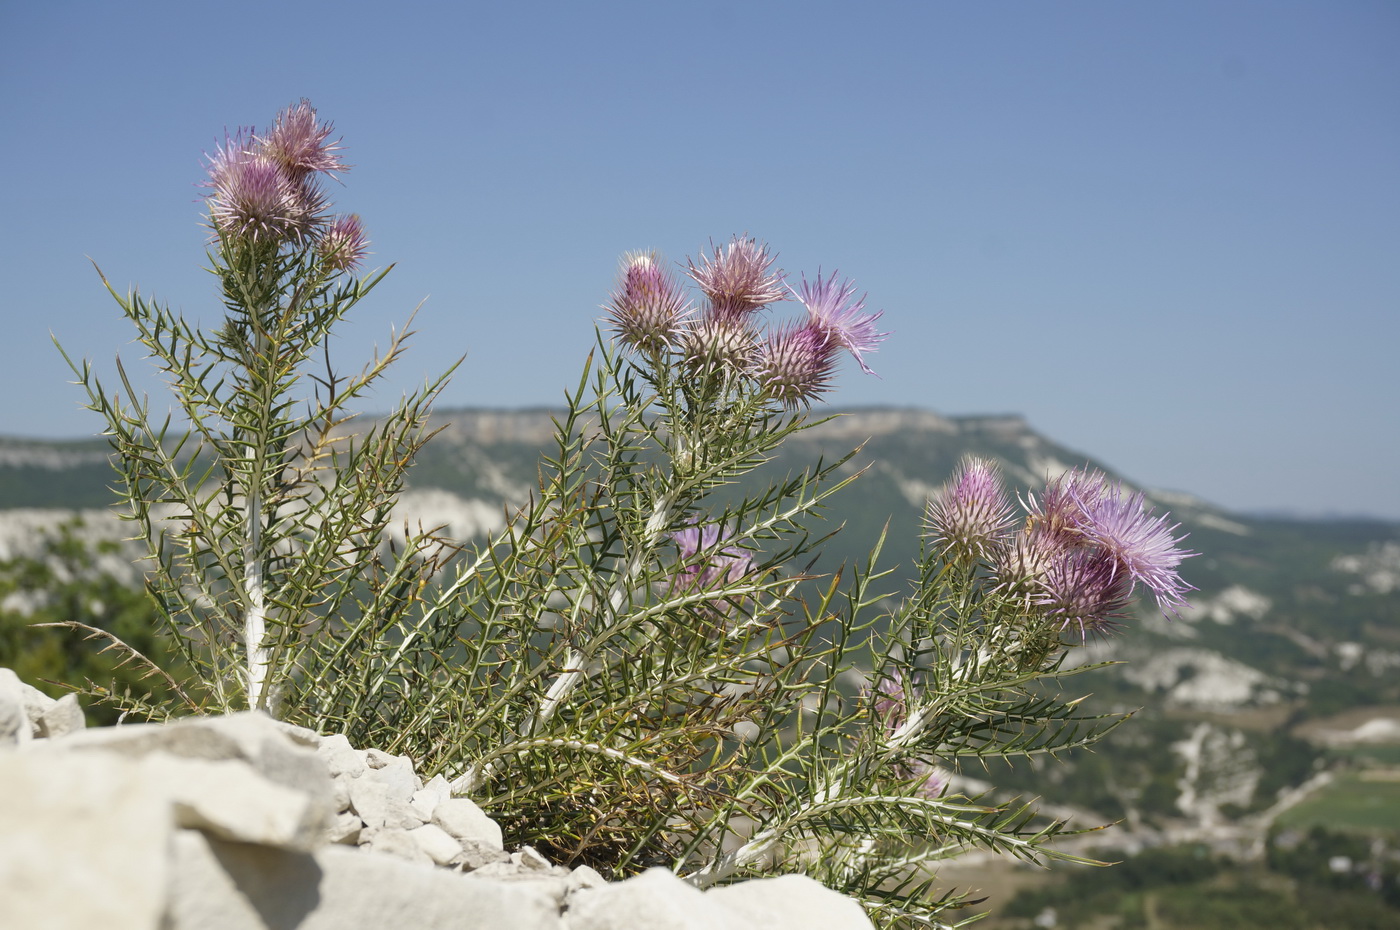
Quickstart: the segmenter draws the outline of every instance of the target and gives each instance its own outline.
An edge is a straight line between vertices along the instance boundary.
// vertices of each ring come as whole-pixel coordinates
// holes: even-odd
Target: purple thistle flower
[[[793,409],[811,403],[829,389],[835,370],[837,345],[825,330],[809,321],[798,325],[786,325],[769,334],[755,361],[753,374],[768,396]]]
[[[1060,547],[1075,550],[1082,548],[1106,555],[1113,573],[1125,589],[1125,597],[1132,593],[1140,583],[1152,590],[1161,611],[1176,613],[1185,603],[1185,593],[1195,588],[1182,580],[1177,570],[1182,560],[1195,554],[1177,547],[1184,537],[1171,536],[1179,524],[1167,525],[1167,515],[1157,516],[1146,508],[1143,493],[1126,494],[1121,484],[1110,483],[1101,471],[1073,469],[1048,482],[1039,502],[1031,495],[1027,505],[1030,526]]]
[[[926,523],[933,537],[946,554],[961,560],[971,561],[990,558],[1006,540],[1014,523],[1010,503],[1001,481],[998,468],[994,462],[969,456],[964,461],[960,470],[926,506]]]
[[[304,99],[298,104],[287,108],[277,115],[273,126],[266,135],[258,138],[262,152],[283,166],[291,179],[299,181],[311,174],[318,172],[333,176],[339,171],[348,170],[349,166],[344,164],[337,153],[341,143],[327,141],[333,129],[332,123],[318,124],[315,109]]]
[[[1087,519],[1084,508],[1086,503],[1095,501],[1107,492],[1108,482],[1102,472],[1095,470],[1086,471],[1074,468],[1048,480],[1038,501],[1033,493],[1028,496],[1026,508],[1030,516],[1030,522],[1068,545],[1078,544],[1080,535]]]
[[[871,699],[871,710],[874,717],[881,725],[887,738],[893,737],[908,721],[911,699],[920,685],[901,670],[897,679],[888,675],[883,675],[873,688],[867,686],[863,689],[866,696]],[[898,780],[915,783],[915,794],[928,799],[940,797],[950,781],[947,772],[917,757],[911,757],[891,765],[891,774]]]
[[[1078,548],[1057,553],[1040,579],[1040,591],[1032,600],[1061,631],[1076,627],[1082,638],[1087,639],[1088,633],[1108,633],[1117,626],[1116,621],[1127,616],[1126,610],[1131,601],[1132,585],[1110,553],[1097,548]]]
[[[210,215],[215,228],[226,236],[260,242],[288,240],[303,241],[316,225],[322,201],[289,178],[280,164],[257,151],[249,130],[240,130],[232,136],[209,159]]]
[[[739,581],[750,571],[753,559],[751,553],[736,546],[720,546],[733,535],[728,529],[719,524],[693,524],[670,534],[679,551],[681,566],[672,579],[672,590],[682,590],[694,587],[707,588],[720,584]]]
[[[1085,517],[1080,532],[1086,543],[1100,549],[1111,557],[1118,570],[1130,578],[1130,591],[1140,582],[1152,591],[1161,611],[1176,613],[1186,604],[1185,593],[1195,588],[1182,580],[1177,570],[1182,560],[1195,554],[1177,547],[1185,537],[1173,537],[1172,533],[1181,524],[1167,524],[1168,515],[1157,516],[1146,507],[1144,493],[1125,494],[1121,485],[1116,484],[1096,494],[1081,496],[1074,489],[1070,492]]]
[[[325,267],[334,272],[350,271],[357,267],[367,253],[368,240],[359,215],[351,214],[336,218],[323,232],[317,243],[318,251]]]
[[[824,330],[834,341],[848,350],[866,374],[875,374],[864,362],[863,353],[875,351],[878,344],[889,333],[876,331],[876,324],[883,311],[872,314],[864,314],[865,297],[852,302],[855,286],[853,281],[847,280],[837,285],[837,271],[823,281],[819,272],[815,282],[809,283],[803,276],[800,290],[789,288],[793,295],[806,306],[812,322]]]
[[[881,677],[873,689],[866,687],[866,693],[874,696],[871,705],[874,716],[883,726],[887,737],[893,735],[908,719],[908,698],[914,686],[907,676],[901,671],[898,680],[887,675]]]
[[[624,256],[620,281],[609,304],[609,318],[620,339],[626,344],[640,351],[659,352],[669,347],[675,340],[688,310],[687,305],[672,276],[658,265],[655,254],[638,252]]]
[[[921,759],[916,758],[910,760],[904,768],[908,773],[910,780],[916,780],[915,794],[927,800],[935,800],[943,795],[950,783],[950,773]]]
[[[699,263],[689,259],[687,273],[711,301],[713,315],[723,318],[739,318],[768,304],[784,298],[782,275],[769,272],[774,259],[769,255],[767,246],[759,244],[755,239],[735,236],[728,245],[727,250],[714,246],[712,258],[702,253]]]

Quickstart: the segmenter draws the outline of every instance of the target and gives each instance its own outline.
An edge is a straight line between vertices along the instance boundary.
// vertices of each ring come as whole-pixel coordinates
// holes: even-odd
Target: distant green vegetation
[[[1056,927],[1109,930],[1250,930],[1255,927],[1270,930],[1391,930],[1400,925],[1400,895],[1392,844],[1376,847],[1368,841],[1317,829],[1271,845],[1267,863],[1241,865],[1197,845],[1149,849],[1110,868],[1060,872],[1053,884],[1021,892],[993,914],[986,930],[1033,927],[1034,918],[1053,911]]]
[[[101,651],[107,642],[85,642],[82,630],[38,626],[45,623],[75,622],[120,636],[149,657],[169,667],[181,667],[167,638],[157,632],[156,607],[145,590],[100,570],[97,558],[118,545],[110,541],[93,548],[81,538],[82,521],[75,519],[46,531],[35,555],[0,561],[0,666],[12,668],[21,680],[57,697],[68,690],[55,682],[78,686],[90,682],[97,687],[163,699],[166,693],[160,681],[143,677],[145,670],[132,661],[122,665],[122,655]],[[110,726],[119,716],[113,706],[84,701],[90,723]]]
[[[1281,814],[1276,823],[1279,828],[1305,829],[1316,826],[1369,833],[1400,833],[1400,772],[1396,772],[1396,781],[1376,777],[1384,773],[1373,771],[1344,774],[1334,783]]]

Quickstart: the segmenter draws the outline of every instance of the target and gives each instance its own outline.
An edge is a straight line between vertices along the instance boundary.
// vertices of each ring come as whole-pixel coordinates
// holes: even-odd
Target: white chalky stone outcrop
[[[798,875],[786,875],[765,879],[756,879],[711,889],[705,893],[706,897],[749,919],[754,925],[769,930],[808,930],[817,926],[827,930],[870,930],[871,923],[864,911],[855,901],[829,889],[809,877]]]
[[[39,735],[51,739],[61,737],[81,730],[86,727],[86,719],[76,693],[69,693],[59,699],[41,713],[38,722]]]
[[[129,724],[112,728],[87,730],[69,736],[61,742],[65,751],[98,751],[135,757],[160,752],[183,758],[211,761],[241,760],[271,782],[329,799],[330,789],[325,764],[294,734],[298,729],[278,723],[260,713],[244,712],[213,718],[188,718],[165,724]]]
[[[661,869],[612,885],[585,865],[569,871],[528,846],[505,852],[500,827],[469,799],[450,797],[450,785],[440,775],[423,784],[409,758],[354,748],[344,736],[324,736],[253,713],[88,730],[75,697],[53,700],[0,668],[0,928],[59,930],[490,930],[689,930],[867,930],[870,925],[858,905],[806,878],[792,876],[700,891]]]
[[[570,898],[566,920],[570,930],[772,930],[769,926],[756,924],[663,869],[652,869],[640,875],[621,882],[575,892]]]
[[[32,738],[31,726],[22,703],[17,693],[0,690],[0,747],[9,747],[21,745]]]
[[[431,821],[459,841],[474,840],[498,848],[503,846],[502,832],[498,824],[492,820],[469,798],[451,798],[441,802],[435,807]]]
[[[312,854],[280,852],[215,840],[195,831],[182,831],[176,838],[175,871],[166,930],[409,930],[561,930],[558,907],[551,897],[530,884],[492,882],[342,846],[327,847]]]
[[[33,723],[26,706],[26,696],[23,690],[24,686],[12,670],[0,667],[0,747],[22,745],[27,743],[33,738]]]
[[[0,752],[0,914],[0,927],[54,930],[158,930],[166,899],[173,814],[169,801],[153,783],[145,761],[107,757],[99,762],[71,753]]]
[[[147,759],[147,769],[172,801],[178,826],[201,829],[223,839],[291,850],[310,850],[322,845],[330,810],[322,793],[311,794],[271,782],[242,760],[207,761],[175,758],[156,753]]]

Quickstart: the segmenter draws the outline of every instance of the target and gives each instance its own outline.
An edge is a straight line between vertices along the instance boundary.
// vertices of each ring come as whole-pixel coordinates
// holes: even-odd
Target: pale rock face
[[[0,752],[0,926],[19,928],[156,930],[164,910],[170,863],[167,852],[174,827],[173,809],[140,760],[108,758],[99,766],[74,753]]]
[[[421,782],[409,758],[353,748],[343,735],[322,736],[252,713],[88,730],[76,699],[52,700],[0,668],[0,927],[78,930],[560,930],[703,927],[707,930],[865,930],[871,926],[858,905],[806,878],[791,876],[700,891],[667,871],[657,869],[625,882],[608,884],[594,869],[556,866],[530,846],[508,854],[498,825],[469,798],[452,798],[445,777]]]
[[[500,828],[473,802],[466,798],[452,798],[437,805],[432,817],[433,823],[458,840],[473,840],[497,847],[502,846],[502,834]]]
[[[574,930],[705,930],[722,927],[732,930],[761,930],[756,924],[725,908],[717,901],[663,869],[653,869],[625,881],[579,892],[570,903],[569,926]]]
[[[869,927],[869,921],[862,908],[853,901],[802,875],[785,875],[772,878],[753,880],[706,891],[706,897],[747,918],[756,926],[762,928],[794,928],[824,927],[833,930],[859,930]]]
[[[1338,557],[1331,564],[1335,570],[1359,576],[1360,583],[1352,587],[1351,594],[1387,594],[1400,588],[1400,543],[1387,542],[1369,547],[1364,553]]]

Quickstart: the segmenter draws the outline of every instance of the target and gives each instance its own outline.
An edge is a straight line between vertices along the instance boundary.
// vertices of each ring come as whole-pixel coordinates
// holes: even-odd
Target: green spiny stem
[[[641,537],[629,558],[621,578],[614,585],[608,597],[608,619],[615,618],[622,608],[632,587],[672,517],[675,501],[672,493],[666,493],[658,501],[643,530]],[[571,694],[586,678],[588,657],[584,650],[571,648],[565,660],[563,670],[550,686],[534,714],[522,722],[519,733],[523,736],[541,731]],[[478,761],[469,766],[465,772],[451,783],[452,794],[470,794],[489,780],[495,769],[494,763]]]

